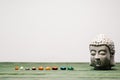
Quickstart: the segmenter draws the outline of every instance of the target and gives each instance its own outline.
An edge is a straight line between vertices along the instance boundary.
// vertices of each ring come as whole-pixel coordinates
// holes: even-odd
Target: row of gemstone
[[[43,67],[41,66],[37,68],[36,67],[28,68],[29,67],[25,68],[21,66],[22,67],[16,66],[15,65],[15,70],[74,70],[74,68],[70,66],[71,67],[65,67],[63,66],[59,68],[55,66],[53,67]]]

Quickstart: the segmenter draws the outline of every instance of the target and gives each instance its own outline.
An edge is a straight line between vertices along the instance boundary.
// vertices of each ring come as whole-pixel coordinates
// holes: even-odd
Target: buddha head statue
[[[107,37],[103,34],[98,35],[95,39],[92,39],[94,40],[90,43],[89,48],[91,56],[90,59],[91,59],[90,66],[93,66],[95,68],[93,69],[103,70],[107,70],[111,69],[111,67],[115,65],[114,58],[115,51],[114,46],[114,42]]]

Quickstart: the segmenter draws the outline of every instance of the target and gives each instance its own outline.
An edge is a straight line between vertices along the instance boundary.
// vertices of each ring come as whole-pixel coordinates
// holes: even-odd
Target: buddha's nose
[[[100,56],[97,54],[96,53],[95,58],[96,60],[100,60]]]

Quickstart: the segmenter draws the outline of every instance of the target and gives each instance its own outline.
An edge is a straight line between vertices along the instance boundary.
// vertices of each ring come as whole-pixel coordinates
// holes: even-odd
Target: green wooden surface
[[[118,62],[114,68],[113,66],[113,70],[93,70],[93,68],[89,66],[89,63],[29,63],[31,62],[27,63],[21,63],[13,62],[15,63],[7,62],[1,62],[0,65],[0,80],[120,80],[120,65]],[[32,68],[33,66],[36,67],[42,66],[44,67],[48,66],[52,67],[53,66],[57,66],[59,68],[62,66],[68,67],[71,66],[75,69],[73,70],[64,70],[64,71],[59,69],[55,71],[53,70],[48,71],[44,70],[42,71],[38,70],[32,71],[34,70],[25,71],[27,70],[20,70],[16,71],[14,68],[16,67],[14,66],[19,66],[28,67]]]

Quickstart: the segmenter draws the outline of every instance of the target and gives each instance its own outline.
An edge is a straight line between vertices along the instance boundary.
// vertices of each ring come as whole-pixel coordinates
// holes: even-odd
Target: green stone
[[[74,70],[74,68],[72,67],[68,67],[68,70]]]

